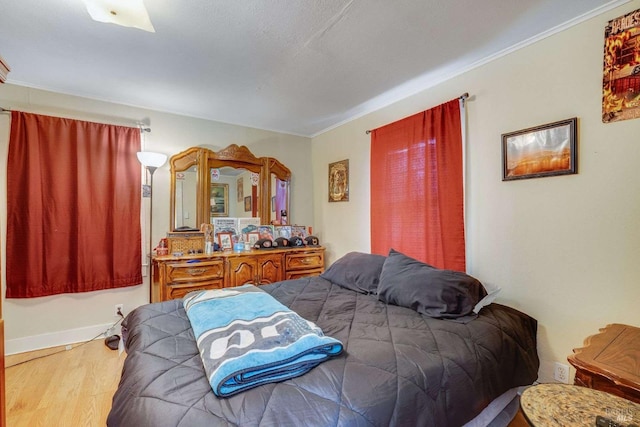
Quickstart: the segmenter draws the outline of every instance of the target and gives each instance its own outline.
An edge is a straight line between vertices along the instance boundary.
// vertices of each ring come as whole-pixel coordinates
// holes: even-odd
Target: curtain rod
[[[466,92],[464,93],[458,97],[459,101],[463,102],[463,103],[469,98],[469,94],[470,93]],[[366,130],[365,132],[367,135],[371,133],[371,132],[376,129],[372,129],[374,130]]]
[[[136,123],[136,126],[134,126],[139,128],[141,133],[150,132],[151,132],[151,128],[147,126],[145,126],[141,123]],[[13,111],[13,110],[5,108],[0,106],[0,113],[9,113]]]

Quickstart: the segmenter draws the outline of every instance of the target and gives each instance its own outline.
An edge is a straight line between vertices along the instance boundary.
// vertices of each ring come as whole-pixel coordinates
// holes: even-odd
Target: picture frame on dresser
[[[257,232],[250,232],[246,233],[246,238],[252,248],[255,244],[260,238],[260,234],[256,231]]]
[[[225,232],[221,232],[217,235],[218,239],[218,243],[220,247],[221,250],[231,250],[233,247],[233,233]]]

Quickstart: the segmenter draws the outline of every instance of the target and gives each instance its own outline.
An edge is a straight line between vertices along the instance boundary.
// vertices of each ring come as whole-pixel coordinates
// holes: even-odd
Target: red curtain
[[[437,267],[465,272],[464,207],[463,198],[462,142],[459,100],[449,102],[372,131],[371,145],[371,253],[386,255],[391,248]]]
[[[7,239],[6,298],[23,298],[115,288],[141,284],[140,167],[135,154],[140,150],[140,133],[138,129],[45,116],[13,111],[12,115],[7,170]]]

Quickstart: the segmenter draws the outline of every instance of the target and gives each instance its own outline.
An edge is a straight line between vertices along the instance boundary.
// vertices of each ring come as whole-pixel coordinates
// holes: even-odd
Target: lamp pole
[[[149,195],[150,199],[149,216],[149,251],[148,255],[149,257],[148,261],[149,269],[148,275],[149,279],[149,303],[153,302],[153,281],[152,283],[153,275],[153,257],[152,259],[153,251],[153,236],[152,234],[153,230],[152,226],[153,210],[153,175],[157,168],[158,167],[152,166],[147,166],[146,168],[149,172],[150,176]]]
[[[153,176],[158,167],[162,166],[167,161],[167,155],[159,153],[149,152],[138,152],[137,157],[139,161],[146,169],[149,173],[150,177],[149,184],[149,196],[150,200],[149,209],[149,261],[148,259],[149,267],[148,279],[149,283],[149,303],[153,302],[153,245],[152,225],[153,211]]]

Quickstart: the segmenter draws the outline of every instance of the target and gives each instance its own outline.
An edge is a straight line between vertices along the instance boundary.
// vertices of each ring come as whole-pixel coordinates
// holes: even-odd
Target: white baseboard
[[[5,341],[5,354],[8,355],[65,345],[78,343],[88,341],[97,338],[105,338],[105,334],[113,324],[108,322],[107,324],[103,324],[67,330],[32,336],[15,339],[10,339]],[[113,333],[120,334],[120,326],[116,325]]]

